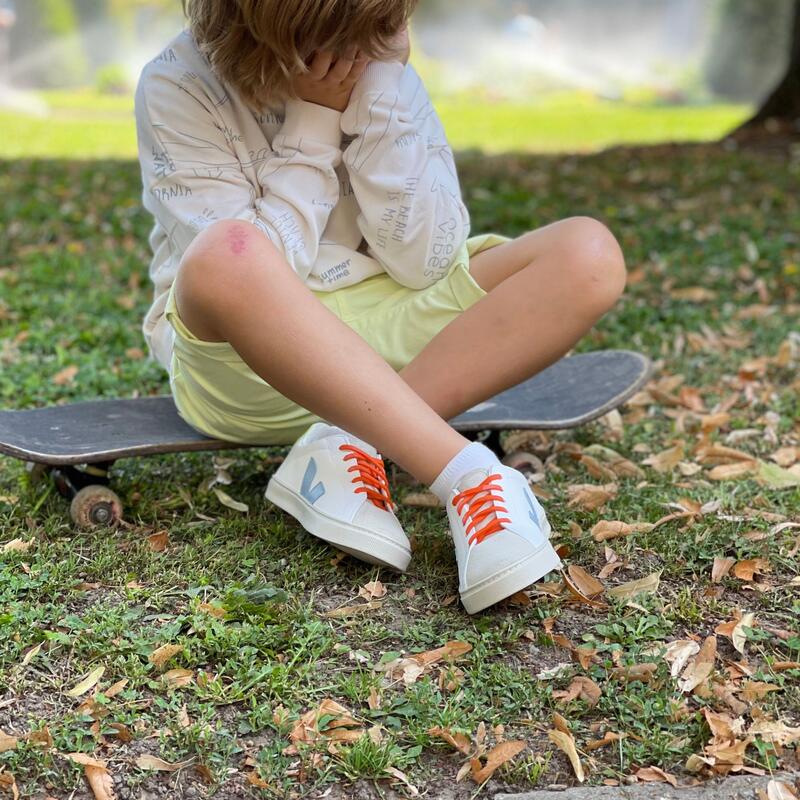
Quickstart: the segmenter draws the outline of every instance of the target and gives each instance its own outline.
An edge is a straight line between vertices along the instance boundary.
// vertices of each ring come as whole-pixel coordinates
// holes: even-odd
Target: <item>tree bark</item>
[[[800,0],[795,0],[795,7],[792,31],[789,63],[783,78],[751,119],[744,123],[738,130],[746,132],[762,127],[771,120],[776,132],[800,134]]]

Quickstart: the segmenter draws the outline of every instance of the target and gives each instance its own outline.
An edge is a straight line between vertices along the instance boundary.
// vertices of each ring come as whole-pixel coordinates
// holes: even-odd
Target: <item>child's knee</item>
[[[576,296],[587,303],[593,313],[603,313],[614,305],[624,290],[626,279],[626,270],[624,256],[620,246],[612,232],[602,223],[590,217],[575,217],[566,221],[569,226],[567,242],[568,266],[570,277],[576,288]]]

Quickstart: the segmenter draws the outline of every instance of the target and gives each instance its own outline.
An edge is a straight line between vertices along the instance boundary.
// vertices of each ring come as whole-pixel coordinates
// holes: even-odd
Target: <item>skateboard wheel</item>
[[[513,453],[504,457],[501,461],[506,465],[523,472],[538,474],[544,473],[544,464],[537,456],[528,452],[523,451]]]
[[[29,485],[35,486],[42,482],[48,473],[50,469],[46,464],[35,462],[25,462],[25,468]]]
[[[122,519],[122,504],[117,494],[104,485],[90,485],[79,490],[72,499],[70,509],[71,518],[78,527],[85,529],[102,526],[111,527]]]

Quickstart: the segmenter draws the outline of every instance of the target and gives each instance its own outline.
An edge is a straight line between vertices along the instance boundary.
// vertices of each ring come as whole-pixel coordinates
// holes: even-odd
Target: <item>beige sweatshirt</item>
[[[144,333],[153,355],[167,367],[171,358],[173,331],[164,317],[166,298],[184,251],[199,231],[217,220],[236,218],[254,223],[285,256],[292,268],[314,290],[333,291],[385,271],[403,285],[420,290],[445,276],[469,233],[469,216],[461,198],[452,152],[426,91],[413,67],[398,63],[371,63],[357,84],[345,113],[296,99],[254,114],[232,89],[219,81],[186,31],[143,69],[136,95],[136,117],[145,206],[156,218],[151,240],[154,257],[149,271],[155,287],[154,302],[144,320]]]

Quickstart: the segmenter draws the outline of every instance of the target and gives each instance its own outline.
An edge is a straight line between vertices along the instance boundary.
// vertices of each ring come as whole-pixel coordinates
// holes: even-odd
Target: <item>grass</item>
[[[719,139],[745,119],[750,109],[746,106],[715,104],[692,106],[671,106],[605,101],[577,91],[541,99],[534,103],[482,100],[466,97],[445,97],[437,100],[436,105],[453,146],[460,150],[474,148],[497,153],[511,150],[533,152],[596,151],[612,144],[646,144],[670,141],[703,141]],[[42,98],[50,110],[43,117],[0,110],[0,127],[7,133],[0,142],[0,158],[39,157],[90,158],[136,158],[136,141],[131,97],[103,95],[90,90],[44,92]]]
[[[599,519],[654,522],[688,499],[712,510],[607,543],[624,565],[604,581],[609,587],[661,571],[657,592],[598,608],[537,592],[470,618],[459,608],[452,546],[440,512],[400,505],[401,521],[416,543],[411,571],[402,577],[338,557],[262,499],[276,451],[232,451],[230,495],[250,505],[248,515],[229,510],[205,487],[216,471],[210,454],[121,461],[113,480],[125,504],[127,525],[111,532],[74,530],[64,503],[46,483],[31,485],[18,461],[0,459],[0,730],[21,740],[0,755],[0,776],[13,774],[23,797],[86,795],[82,769],[63,754],[87,753],[106,762],[122,800],[144,791],[182,797],[190,788],[219,797],[378,797],[405,791],[396,771],[435,798],[474,798],[478,785],[454,780],[464,758],[430,730],[436,726],[493,743],[499,736],[526,742],[527,750],[497,772],[483,791],[575,782],[568,760],[547,739],[555,712],[568,720],[590,782],[621,781],[650,764],[685,778],[684,763],[709,743],[704,707],[752,721],[755,707],[792,725],[800,725],[800,669],[773,669],[775,662],[800,661],[797,529],[779,523],[798,520],[800,489],[711,479],[707,463],[697,475],[657,471],[642,462],[679,442],[686,446],[684,464],[698,464],[699,423],[674,376],[698,393],[706,413],[725,406],[731,418],[710,439],[766,459],[779,447],[800,445],[797,367],[775,355],[790,350],[800,299],[799,159],[690,147],[558,157],[465,155],[459,165],[475,228],[514,234],[572,213],[599,216],[619,235],[632,273],[626,297],[580,347],[636,347],[659,362],[654,391],[624,413],[621,432],[599,423],[549,437],[539,445],[551,457],[541,490],[566,561],[597,575],[610,556],[589,532]],[[127,161],[22,160],[0,162],[0,226],[6,233],[0,261],[0,407],[21,408],[76,399],[166,392],[166,378],[141,352],[140,320],[151,298],[146,273],[149,220],[139,206],[138,167]],[[694,636],[701,641],[738,611],[755,613],[744,657],[722,635],[709,691],[682,695],[661,654],[666,643]],[[619,492],[600,511],[567,504],[571,485],[599,482],[583,454],[593,443],[610,447],[640,466],[641,477],[613,478]],[[337,748],[289,739],[299,717],[328,699],[338,702],[371,734]],[[469,642],[471,651],[408,684],[386,681],[381,666],[399,654],[430,650],[452,640]],[[712,584],[711,565],[720,557],[766,559],[771,572],[751,582],[730,576]],[[360,603],[358,588],[378,578],[388,590],[381,604],[363,613],[330,617],[329,611]],[[745,701],[729,665],[747,660],[750,680],[778,687],[756,702]],[[602,690],[597,704],[554,696],[577,676],[589,677]],[[747,766],[772,769],[780,762],[775,749],[760,739],[748,749]],[[76,699],[67,692],[99,666],[105,671],[95,687]],[[184,767],[173,773],[143,769],[146,754]],[[564,637],[595,652],[584,666],[572,656]],[[608,730],[624,737],[610,748],[586,749]],[[152,652],[166,644],[178,646],[164,664],[153,663]],[[167,530],[168,548],[154,550],[148,536]],[[419,488],[394,475],[396,497]],[[650,675],[637,680],[628,669],[654,663]],[[707,291],[692,301],[675,292],[686,287]],[[56,376],[71,365],[78,368],[72,379]],[[28,549],[4,548],[18,538]]]

